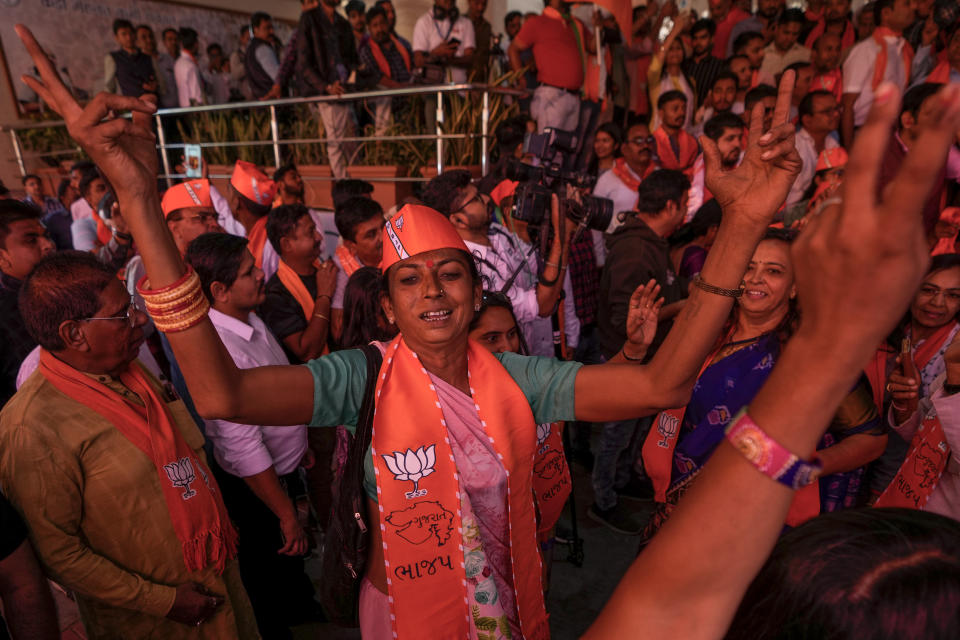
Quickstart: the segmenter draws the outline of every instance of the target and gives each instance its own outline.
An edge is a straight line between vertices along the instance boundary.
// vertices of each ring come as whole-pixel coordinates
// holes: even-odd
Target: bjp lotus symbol
[[[186,488],[185,492],[181,496],[183,500],[187,500],[195,496],[197,492],[190,488],[190,484],[194,482],[196,478],[193,466],[188,456],[181,459],[163,466],[168,478],[174,487]]]
[[[421,446],[415,451],[408,448],[405,453],[396,451],[391,455],[382,456],[390,472],[394,474],[396,480],[405,481],[411,481],[415,484],[413,491],[405,493],[407,500],[427,495],[427,489],[418,489],[418,484],[421,479],[433,473],[436,462],[435,451],[435,444],[425,448]]]

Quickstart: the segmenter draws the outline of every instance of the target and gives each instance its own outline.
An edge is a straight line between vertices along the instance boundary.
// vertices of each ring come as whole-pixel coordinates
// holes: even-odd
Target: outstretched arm
[[[154,96],[139,98],[100,93],[85,108],[81,108],[59,77],[55,68],[30,31],[21,24],[16,29],[40,73],[40,79],[21,77],[50,107],[64,118],[71,136],[100,168],[115,189],[121,210],[138,247],[152,288],[161,288],[176,282],[185,272],[185,265],[164,222],[157,187],[157,157],[154,135],[151,131],[151,115],[156,109]],[[198,408],[205,417],[227,419],[244,424],[303,424],[310,421],[313,407],[313,378],[305,367],[270,367],[241,370],[237,368],[209,320],[204,321],[186,331],[166,334]],[[132,119],[116,118],[111,114],[132,111]]]
[[[773,127],[766,135],[762,133],[762,105],[752,112],[748,149],[740,166],[731,172],[722,172],[716,144],[706,136],[701,137],[705,158],[707,187],[715,196],[723,211],[722,223],[699,277],[705,282],[724,289],[738,289],[755,248],[787,194],[802,164],[794,145],[794,127],[789,121],[790,98],[794,82],[794,72],[788,71],[781,82]],[[667,337],[650,363],[642,368],[611,364],[582,367],[576,379],[576,415],[579,420],[600,421],[627,419],[686,404],[699,367],[706,358],[731,310],[734,299],[691,287],[691,294]]]
[[[903,315],[929,261],[919,210],[946,155],[952,134],[960,125],[960,87],[953,85],[940,92],[933,121],[906,159],[884,203],[874,198],[882,154],[898,111],[898,92],[892,84],[881,85],[874,108],[852,151],[841,203],[832,204],[810,222],[792,249],[799,298],[804,314],[798,331],[786,347],[766,384],[749,406],[749,415],[769,436],[799,456],[809,460],[827,424],[879,342]],[[732,445],[723,442],[669,520],[633,564],[586,638],[621,638],[623,629],[643,629],[645,637],[722,638],[748,585],[759,570],[776,541],[794,492],[758,472]]]

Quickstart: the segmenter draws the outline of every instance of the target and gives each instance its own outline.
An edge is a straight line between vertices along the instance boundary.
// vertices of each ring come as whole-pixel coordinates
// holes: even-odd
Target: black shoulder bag
[[[365,570],[369,541],[367,498],[363,487],[365,454],[371,443],[373,415],[375,408],[374,394],[383,356],[376,346],[367,344],[362,347],[367,363],[366,386],[355,432],[349,446],[348,456],[341,475],[339,492],[332,506],[321,558],[322,569],[320,601],[329,620],[339,625],[353,627],[359,626],[359,592]]]

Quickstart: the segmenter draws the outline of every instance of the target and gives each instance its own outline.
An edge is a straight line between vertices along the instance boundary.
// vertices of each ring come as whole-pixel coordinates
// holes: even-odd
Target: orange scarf
[[[249,248],[255,260],[255,263],[258,268],[262,268],[264,251],[267,240],[266,226],[267,216],[263,216],[255,221],[247,235]]]
[[[812,49],[818,38],[826,32],[826,20],[823,14],[821,15],[818,22],[811,31],[805,43],[806,47]],[[856,36],[851,22],[846,20],[843,34],[841,37],[841,51],[845,51],[856,43]]]
[[[392,78],[390,66],[379,44],[371,37],[368,42],[371,52],[382,74],[388,78]],[[411,70],[411,62],[409,54],[397,37],[390,33],[390,38],[395,47],[399,52],[404,62],[404,64],[408,72]]]
[[[563,423],[557,422],[537,425],[537,452],[534,462],[533,486],[539,515],[538,538],[541,542],[547,540],[563,509],[572,487],[569,471],[562,442]]]
[[[392,626],[395,638],[423,637],[427,620],[435,638],[466,638],[472,623],[465,578],[458,477],[438,397],[421,362],[399,336],[388,345],[377,383],[372,443]],[[534,461],[538,450],[535,426],[527,398],[494,356],[471,340],[468,346],[468,368],[471,391],[481,420],[507,473],[507,494],[513,583],[522,635],[529,640],[548,639],[549,631],[544,603],[534,499],[542,499],[534,481]],[[398,459],[406,461],[400,469]]]
[[[632,191],[637,192],[642,179],[646,179],[656,168],[655,164],[651,161],[648,165],[642,177],[638,180],[627,164],[625,160],[621,157],[616,159],[614,166],[612,170],[614,174],[624,185]]]
[[[897,353],[888,344],[883,344],[876,353],[873,359],[868,365],[865,372],[871,385],[875,403],[882,417],[883,414],[884,394],[887,377],[887,361],[890,356],[896,357]],[[950,322],[939,329],[920,345],[913,348],[914,363],[919,373],[940,350],[957,324],[956,322]]]
[[[39,368],[43,376],[59,391],[107,419],[134,445],[154,462],[174,530],[182,545],[185,565],[192,572],[214,565],[221,574],[227,560],[236,556],[237,534],[231,523],[216,482],[203,460],[186,442],[152,380],[137,362],[120,375],[120,381],[143,401],[143,407],[127,401],[110,389],[59,360],[48,351],[41,350]]]
[[[643,444],[642,457],[645,469],[654,487],[656,502],[667,502],[666,494],[671,482],[673,457],[686,410],[684,407],[665,410],[658,414]],[[794,527],[818,515],[820,511],[819,484],[814,482],[795,492],[786,520],[787,525]],[[719,346],[709,355],[697,375],[698,379],[711,364],[719,351],[732,335],[732,330],[720,342]]]
[[[815,76],[810,85],[810,91],[819,90],[823,90],[831,92],[839,102],[842,100],[842,73],[840,69],[835,69]]]
[[[876,59],[872,83],[872,88],[874,92],[883,81],[888,61],[888,44],[885,38],[888,36],[902,38],[901,34],[896,33],[886,27],[877,26],[872,35],[873,40],[881,47]],[[908,85],[914,53],[912,46],[904,40],[901,53],[905,69],[905,77]]]
[[[341,267],[349,279],[352,274],[363,266],[353,253],[351,253],[343,244],[337,247],[335,252]]]
[[[277,275],[281,282],[287,290],[295,299],[300,304],[307,322],[309,323],[314,314],[315,300],[311,295],[297,273],[281,259],[278,262]],[[319,267],[319,263],[314,261],[314,267]]]
[[[950,80],[951,66],[947,60],[941,60],[925,80],[926,83],[948,84]]]
[[[925,418],[912,440],[910,449],[902,465],[891,483],[875,502],[874,507],[904,507],[914,509],[923,509],[946,468],[951,452],[939,417],[935,414]]]
[[[97,241],[102,246],[106,246],[113,237],[113,233],[111,229],[96,212],[96,209],[93,214],[97,224]]]
[[[653,134],[656,140],[657,153],[660,167],[664,169],[673,169],[682,171],[691,178],[693,166],[700,151],[698,141],[683,129],[678,132],[678,140],[680,152],[679,158],[674,152],[668,135],[661,126],[656,129]]]

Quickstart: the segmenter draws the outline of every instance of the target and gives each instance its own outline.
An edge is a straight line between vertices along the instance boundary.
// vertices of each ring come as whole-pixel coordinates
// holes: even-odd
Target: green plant
[[[182,139],[186,143],[199,144],[213,142],[240,142],[267,141],[271,139],[269,111],[259,109],[237,111],[207,111],[191,114],[176,121]],[[273,164],[272,148],[268,145],[204,146],[204,157],[210,164],[230,165],[241,159],[263,166]]]
[[[69,135],[65,125],[18,130],[17,135],[24,152],[35,154],[53,154],[40,157],[44,163],[52,167],[59,166],[61,160],[72,157],[81,158],[86,156]],[[30,119],[38,122],[50,119],[53,114],[46,113],[32,116]]]

